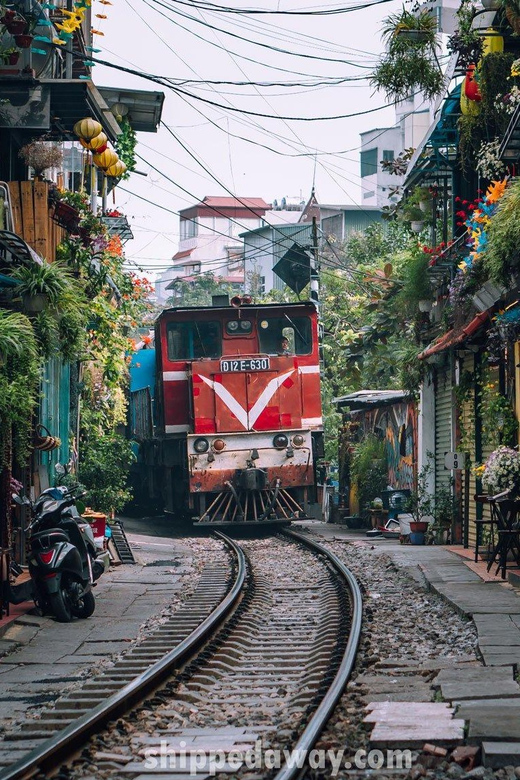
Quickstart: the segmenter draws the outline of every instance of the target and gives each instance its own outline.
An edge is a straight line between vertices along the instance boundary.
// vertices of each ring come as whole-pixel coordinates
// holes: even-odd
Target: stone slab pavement
[[[491,766],[493,752],[488,744],[498,741],[508,744],[509,755],[515,752],[514,744],[520,745],[520,689],[516,677],[520,668],[520,590],[507,582],[485,581],[476,572],[465,565],[465,558],[442,546],[424,546],[402,545],[396,540],[366,537],[364,531],[353,531],[342,525],[327,524],[314,521],[301,521],[293,526],[335,544],[363,543],[376,555],[385,555],[417,581],[438,594],[460,612],[473,620],[477,629],[478,649],[483,662],[480,666],[472,664],[466,669],[442,669],[432,681],[432,686],[440,691],[442,698],[455,706],[456,717],[466,720],[468,739],[471,743],[486,741],[488,745],[488,759]],[[497,767],[504,759],[497,750]],[[371,696],[375,702],[381,697]],[[399,701],[399,694],[393,701]]]
[[[192,573],[197,576],[191,549],[180,538],[173,538],[168,525],[154,520],[149,522],[134,520],[125,521],[125,527],[138,562],[134,565],[123,565],[112,569],[101,577],[95,589],[96,607],[94,615],[86,620],[75,620],[69,624],[60,624],[50,617],[40,617],[34,611],[19,615],[0,629],[0,721],[6,730],[30,709],[53,701],[66,690],[75,687],[94,673],[98,673],[122,652],[128,650],[143,624],[159,615],[186,584]]]

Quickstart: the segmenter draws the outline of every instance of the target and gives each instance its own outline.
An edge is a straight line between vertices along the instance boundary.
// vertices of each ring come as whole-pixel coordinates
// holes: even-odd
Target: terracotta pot
[[[20,52],[14,52],[10,54],[9,54],[7,58],[9,66],[10,65],[16,65],[18,62],[20,56]]]
[[[14,36],[23,35],[27,27],[27,22],[23,19],[14,19],[5,24],[7,30],[10,34]]]
[[[410,524],[410,531],[414,533],[423,533],[427,530],[428,526],[428,522],[421,522],[411,521]]]
[[[0,18],[0,22],[6,26],[15,18],[16,14],[15,10],[10,9],[6,9],[3,16]]]
[[[14,36],[14,38],[16,45],[23,49],[27,49],[31,46],[33,39],[33,35],[19,34]]]

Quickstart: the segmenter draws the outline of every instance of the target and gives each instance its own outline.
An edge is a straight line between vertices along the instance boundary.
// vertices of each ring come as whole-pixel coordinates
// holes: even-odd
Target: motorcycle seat
[[[45,546],[47,547],[60,542],[70,542],[68,535],[60,529],[56,528],[55,529],[51,529],[34,534],[31,539],[31,543],[42,542],[45,540]]]

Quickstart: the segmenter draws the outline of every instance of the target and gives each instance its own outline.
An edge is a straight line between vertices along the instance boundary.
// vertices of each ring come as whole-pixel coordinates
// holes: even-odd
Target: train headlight
[[[222,452],[224,449],[226,445],[225,446],[225,441],[221,439],[215,439],[212,444],[212,448],[217,452]]]
[[[273,441],[273,446],[278,449],[284,449],[288,444],[288,438],[285,434],[279,433],[274,436]]]
[[[297,447],[301,447],[305,443],[305,439],[303,435],[299,434],[297,434],[292,438],[292,442],[293,446]]]
[[[196,439],[193,444],[193,447],[196,453],[201,454],[207,452],[209,448],[209,442],[205,437],[200,437]]]

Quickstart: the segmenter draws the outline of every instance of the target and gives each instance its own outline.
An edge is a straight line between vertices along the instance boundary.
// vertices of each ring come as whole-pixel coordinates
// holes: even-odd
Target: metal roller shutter
[[[454,404],[451,371],[451,366],[437,372],[437,388],[435,402],[435,489],[449,485],[451,472],[444,467],[445,453],[452,451],[452,437],[454,413]]]

